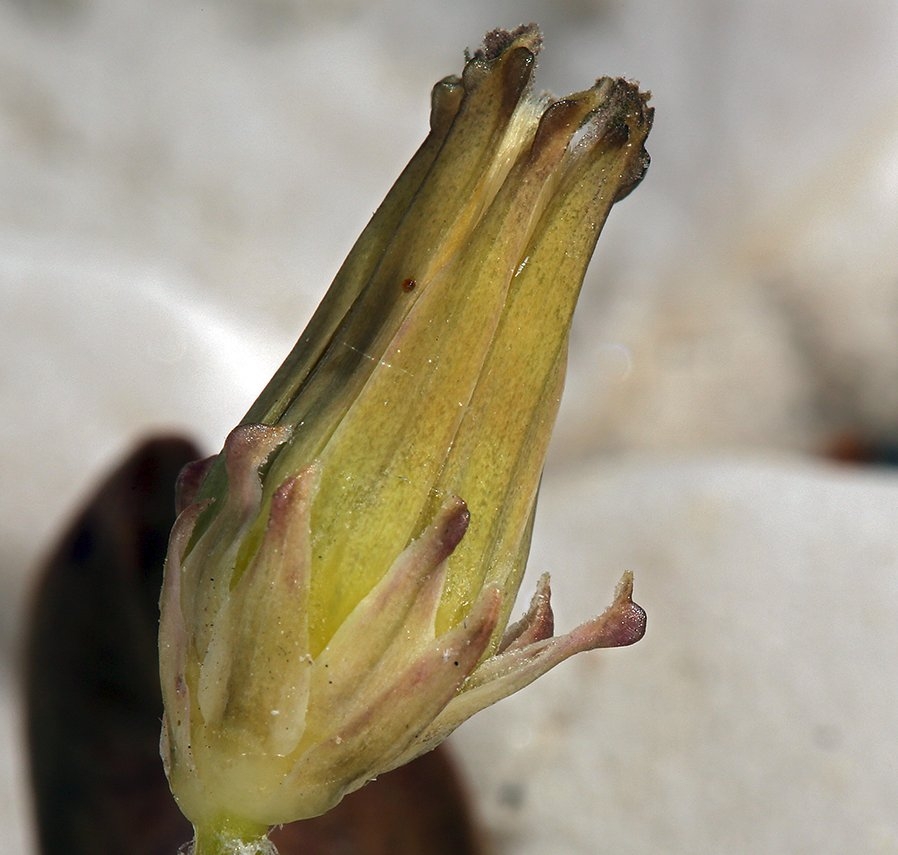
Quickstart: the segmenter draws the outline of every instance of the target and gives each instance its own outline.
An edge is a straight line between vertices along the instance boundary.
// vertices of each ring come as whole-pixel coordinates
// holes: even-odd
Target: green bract
[[[320,814],[373,777],[432,748],[472,713],[515,691],[576,651],[636,642],[644,630],[644,612],[631,601],[632,578],[625,575],[611,608],[567,635],[555,639],[546,577],[521,622],[507,626],[525,565],[540,475],[563,384],[570,321],[588,261],[611,205],[639,182],[649,162],[644,146],[653,115],[634,83],[606,77],[584,92],[555,101],[530,94],[539,33],[532,26],[513,33],[492,33],[461,75],[443,80],[434,87],[431,132],[358,241],[295,349],[215,459],[186,471],[180,490],[182,512],[172,536],[162,599],[160,653],[165,712],[163,752],[174,795],[199,832],[225,828],[248,838],[271,825]]]

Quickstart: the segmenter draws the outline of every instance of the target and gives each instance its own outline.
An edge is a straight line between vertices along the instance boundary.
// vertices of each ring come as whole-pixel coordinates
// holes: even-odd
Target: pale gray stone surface
[[[541,528],[531,556],[531,572],[552,570],[558,630],[569,628],[609,601],[616,575],[626,568],[636,573],[636,598],[649,612],[648,635],[634,648],[578,657],[528,689],[466,724],[455,741],[470,768],[484,816],[504,841],[502,851],[522,855],[545,853],[858,853],[898,851],[898,829],[893,808],[898,792],[898,748],[891,737],[898,707],[898,673],[894,653],[898,640],[898,478],[858,473],[792,459],[635,455],[617,459],[597,458],[551,474],[544,482]]]
[[[649,636],[634,649],[583,657],[462,729],[456,739],[500,852],[584,855],[604,849],[623,852],[896,852],[894,723],[897,525],[895,477],[830,469],[807,457],[845,427],[893,438],[898,430],[898,282],[894,236],[898,231],[898,85],[894,73],[898,7],[893,2],[756,3],[463,0],[456,2],[195,2],[114,0],[20,0],[0,7],[0,392],[5,409],[0,446],[0,640],[3,656],[0,737],[0,818],[8,851],[31,852],[17,719],[16,646],[36,563],[89,488],[137,438],[161,429],[187,432],[213,450],[286,353],[360,229],[425,133],[431,83],[461,68],[461,51],[493,26],[538,20],[547,34],[539,81],[556,92],[584,87],[599,73],[634,76],[654,92],[653,166],[643,187],[613,212],[587,282],[572,340],[571,375],[542,503],[533,568],[553,570],[561,629],[605,606],[621,569],[637,570],[637,591],[651,613]]]

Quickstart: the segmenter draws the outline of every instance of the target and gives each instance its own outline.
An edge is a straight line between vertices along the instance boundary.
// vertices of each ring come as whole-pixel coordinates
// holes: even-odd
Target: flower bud
[[[470,715],[515,691],[577,651],[634,643],[644,633],[645,615],[631,600],[632,578],[626,574],[609,609],[567,635],[555,638],[546,576],[522,620],[507,626],[527,558],[539,480],[562,389],[570,323],[584,274],[609,208],[640,181],[649,163],[644,144],[653,117],[646,98],[630,81],[603,78],[586,91],[555,101],[530,92],[539,34],[533,26],[512,33],[492,32],[458,77],[445,78],[434,89],[430,133],[361,236],[301,339],[217,457],[186,470],[179,487],[181,513],[172,535],[162,598],[160,657],[165,706],[163,752],[174,795],[198,830],[228,826],[241,834],[324,812],[366,781],[432,748]]]

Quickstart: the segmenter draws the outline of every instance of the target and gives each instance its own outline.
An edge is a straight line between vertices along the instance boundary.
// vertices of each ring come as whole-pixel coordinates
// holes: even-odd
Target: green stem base
[[[184,851],[184,855],[278,855],[277,850],[267,835],[268,829],[263,827],[236,827],[233,823],[225,822],[215,827],[196,827],[194,841]]]

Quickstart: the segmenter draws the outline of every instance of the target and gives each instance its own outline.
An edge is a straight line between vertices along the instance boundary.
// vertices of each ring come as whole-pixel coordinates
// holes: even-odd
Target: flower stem
[[[236,827],[232,823],[226,822],[216,827],[196,827],[193,844],[187,851],[187,855],[278,855],[277,850],[268,838],[267,833],[268,829],[264,827]]]

